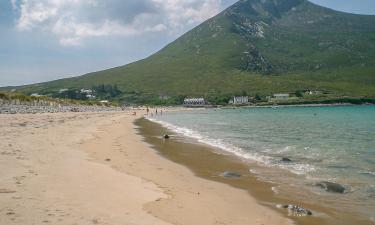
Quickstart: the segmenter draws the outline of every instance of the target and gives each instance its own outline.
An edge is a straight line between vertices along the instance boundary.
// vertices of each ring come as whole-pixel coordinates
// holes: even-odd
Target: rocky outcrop
[[[10,103],[2,103],[4,104],[0,104],[0,114],[25,114],[44,113],[48,113],[71,112],[97,112],[118,111],[122,111],[121,107],[94,106],[76,105],[37,105],[17,103],[16,104]]]
[[[283,208],[288,209],[290,215],[293,216],[310,216],[312,215],[312,211],[309,210],[299,206],[290,204],[291,205],[277,205],[277,208]]]
[[[242,175],[238,173],[229,171],[226,171],[222,173],[221,176],[227,178],[240,178]]]
[[[290,158],[284,157],[280,160],[283,162],[292,162],[292,160]]]
[[[341,194],[345,193],[346,189],[343,185],[336,183],[324,181],[322,182],[318,182],[320,183],[315,184],[315,186],[322,188],[328,192],[336,193],[340,193]]]

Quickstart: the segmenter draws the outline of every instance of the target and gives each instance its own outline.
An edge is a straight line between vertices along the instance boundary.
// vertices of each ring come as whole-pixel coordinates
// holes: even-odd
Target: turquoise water
[[[213,109],[165,113],[161,116],[149,118],[173,130],[180,135],[189,137],[201,142],[215,147],[225,152],[234,154],[243,159],[274,170],[270,170],[250,171],[266,179],[279,183],[281,188],[284,180],[284,186],[292,181],[296,184],[311,188],[309,190],[327,198],[332,194],[326,194],[313,187],[315,182],[328,181],[339,183],[347,188],[346,194],[340,197],[340,204],[345,201],[367,207],[373,207],[375,203],[375,106],[338,106],[336,107],[293,107],[230,109]],[[280,171],[286,171],[285,176],[291,175],[289,179],[280,179]],[[293,162],[287,163],[281,161],[282,157],[289,157]],[[333,200],[337,200],[337,194],[332,197]]]

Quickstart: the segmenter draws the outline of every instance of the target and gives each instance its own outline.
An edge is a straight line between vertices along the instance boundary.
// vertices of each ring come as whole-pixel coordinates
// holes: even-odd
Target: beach
[[[291,220],[260,203],[245,190],[220,182],[201,178],[186,167],[167,159],[145,142],[134,122],[146,112],[138,109],[136,117],[132,115],[132,111],[112,112],[75,112],[60,113],[0,115],[0,224],[116,224],[193,224],[197,225],[218,224],[291,224]]]

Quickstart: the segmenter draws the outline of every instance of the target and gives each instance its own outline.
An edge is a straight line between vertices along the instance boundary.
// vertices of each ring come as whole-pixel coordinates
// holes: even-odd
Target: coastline
[[[343,208],[330,207],[330,204],[321,204],[317,201],[304,201],[298,197],[298,192],[294,193],[290,191],[281,195],[273,193],[273,182],[267,181],[259,180],[256,175],[249,172],[249,168],[257,170],[258,165],[255,163],[250,164],[235,156],[229,153],[224,152],[213,147],[176,133],[155,122],[143,119],[136,122],[140,126],[141,134],[146,137],[145,140],[158,150],[161,155],[177,163],[184,165],[194,172],[194,174],[200,177],[218,182],[222,182],[247,191],[252,196],[256,198],[260,204],[267,206],[271,209],[281,213],[285,216],[297,222],[297,224],[304,224],[308,225],[313,224],[373,224],[373,221],[369,221],[356,213]],[[289,216],[287,210],[276,209],[275,206],[281,204],[295,204],[312,210],[314,216],[301,217]],[[154,137],[159,133],[166,133],[174,137],[166,142],[162,142]],[[238,179],[229,179],[219,175],[228,171],[243,175]],[[313,199],[312,193],[305,193]],[[179,149],[179,151],[173,151],[173,149]],[[154,129],[154,133],[150,132]]]
[[[136,133],[135,120],[141,118],[144,111],[138,109],[137,116],[132,116],[130,111],[99,113],[73,113],[0,115],[1,124],[0,187],[0,207],[0,224],[154,224],[279,224],[289,224],[292,222],[280,214],[260,204],[245,191],[219,182],[212,181],[195,176],[192,171],[161,156]]]
[[[278,108],[297,107],[330,107],[349,106],[360,106],[375,105],[374,103],[357,104],[347,103],[333,103],[327,104],[321,103],[323,104],[278,104],[258,105],[241,105],[225,106],[219,107],[217,108],[224,109],[232,109],[251,108]]]

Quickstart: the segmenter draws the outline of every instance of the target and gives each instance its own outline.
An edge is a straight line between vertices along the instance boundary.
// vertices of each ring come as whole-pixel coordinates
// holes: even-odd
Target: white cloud
[[[221,7],[221,0],[108,0],[104,1],[100,0],[11,0],[13,9],[18,11],[19,15],[17,22],[17,26],[19,30],[37,31],[50,32],[58,38],[61,45],[68,46],[74,46],[81,45],[85,38],[109,36],[131,36],[154,32],[168,31],[169,35],[176,35],[218,13]]]

